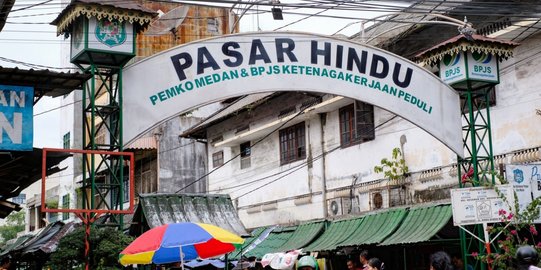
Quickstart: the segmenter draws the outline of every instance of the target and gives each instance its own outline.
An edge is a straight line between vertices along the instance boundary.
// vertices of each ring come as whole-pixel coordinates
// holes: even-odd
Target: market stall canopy
[[[22,209],[19,204],[14,203],[9,201],[1,200],[0,201],[0,218],[4,218],[8,216],[12,211],[19,211]]]
[[[42,175],[42,149],[34,148],[32,152],[20,151],[0,152],[0,182],[3,182],[0,186],[0,201],[17,196],[20,192],[35,182],[41,179]],[[69,157],[68,153],[52,152],[47,155],[47,175],[52,174],[63,170],[57,166],[61,161]]]
[[[446,204],[442,205],[429,206],[414,208],[410,209],[406,217],[398,229],[383,242],[379,245],[387,245],[404,244],[424,242],[428,241],[432,238],[451,220],[452,214],[451,205]]]
[[[77,89],[82,89],[83,83],[89,79],[93,75],[76,72],[59,72],[47,70],[37,70],[31,69],[27,70],[18,68],[0,67],[0,85],[5,85],[28,86],[34,88],[34,105],[42,96],[56,97],[68,94]]]
[[[140,194],[139,200],[130,229],[130,235],[139,235],[145,231],[166,224],[185,222],[191,222],[206,223],[218,226],[241,236],[248,236],[249,234],[240,220],[229,195],[213,194]]]
[[[368,245],[381,243],[386,238],[400,225],[407,213],[406,209],[396,209],[372,214],[364,216],[360,225],[353,233],[353,234],[344,241],[339,244],[339,246],[345,246]]]
[[[336,249],[338,245],[347,239],[353,234],[363,221],[363,217],[358,217],[358,218],[342,220],[333,221],[328,227],[322,235],[311,244],[303,249],[303,251],[325,251],[332,250]]]
[[[275,252],[292,238],[298,226],[291,226],[289,227],[278,227],[274,228],[270,234],[265,238],[263,242],[260,243],[252,249],[244,253],[243,252],[243,256],[248,258],[251,257],[262,258],[265,254],[269,253],[273,253]]]

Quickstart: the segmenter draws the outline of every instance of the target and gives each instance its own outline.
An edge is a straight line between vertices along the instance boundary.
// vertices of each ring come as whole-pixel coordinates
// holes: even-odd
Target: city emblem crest
[[[120,22],[116,20],[110,21],[106,19],[102,19],[97,22],[95,33],[97,40],[109,47],[114,47],[123,44],[126,40],[127,35],[124,22]]]

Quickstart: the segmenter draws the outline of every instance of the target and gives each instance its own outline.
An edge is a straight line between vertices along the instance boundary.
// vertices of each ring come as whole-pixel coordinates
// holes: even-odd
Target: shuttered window
[[[355,103],[348,106],[344,107],[339,110],[340,136],[342,147],[348,147],[360,143],[375,139],[374,110],[372,105],[359,101],[355,101]]]
[[[303,159],[306,157],[305,134],[305,123],[303,122],[296,125],[283,129],[279,131],[280,149],[280,160],[282,165],[295,161]]]

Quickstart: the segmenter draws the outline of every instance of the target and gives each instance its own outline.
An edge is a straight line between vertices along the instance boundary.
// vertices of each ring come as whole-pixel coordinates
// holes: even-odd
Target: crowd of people
[[[464,265],[464,263],[461,256],[457,254],[450,255],[443,251],[438,251],[430,255],[429,270],[473,270],[472,265]],[[537,265],[539,262],[539,255],[536,249],[530,246],[523,246],[518,248],[515,255],[516,261],[516,270],[541,270]],[[378,258],[370,256],[367,250],[360,251],[360,253],[358,262],[356,257],[349,258],[346,263],[348,270],[385,270],[385,264]],[[296,270],[320,270],[315,258],[311,256],[303,256],[298,260]]]

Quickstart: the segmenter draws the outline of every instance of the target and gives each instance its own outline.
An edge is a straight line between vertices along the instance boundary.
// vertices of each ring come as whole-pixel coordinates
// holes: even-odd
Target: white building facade
[[[248,229],[275,224],[294,224],[304,221],[366,212],[383,208],[441,200],[450,201],[449,189],[459,187],[456,155],[440,142],[415,125],[395,115],[371,105],[349,99],[326,94],[288,93],[257,96],[253,102],[246,97],[186,132],[184,136],[204,138],[208,143],[209,193],[228,193],[236,200],[239,214]],[[534,75],[541,70],[541,65],[538,60],[541,50],[537,41],[540,34],[521,40],[521,45],[514,50],[514,57],[500,62],[500,84],[496,86],[494,99],[490,108],[493,150],[496,172],[502,165],[532,163],[540,160],[541,131],[538,127],[541,123],[541,88],[541,78]],[[390,159],[394,148],[400,149],[410,173],[405,179],[397,181],[386,180],[382,173],[375,173],[374,168],[384,158]]]

